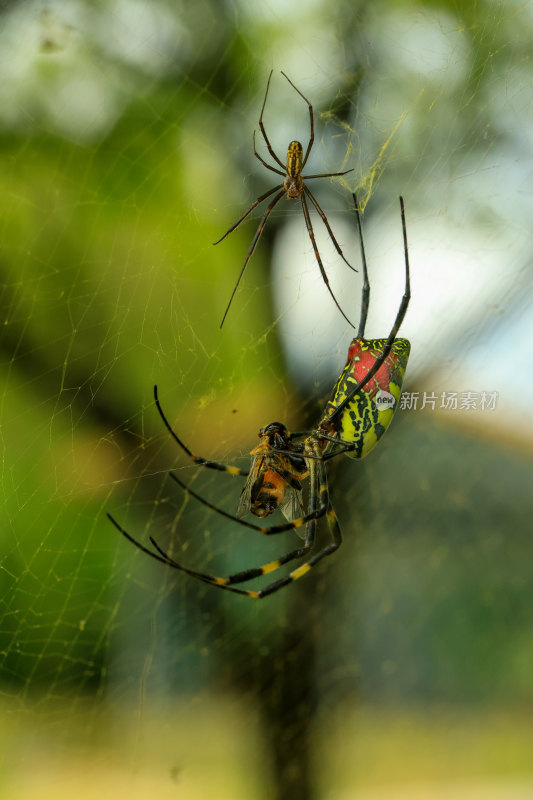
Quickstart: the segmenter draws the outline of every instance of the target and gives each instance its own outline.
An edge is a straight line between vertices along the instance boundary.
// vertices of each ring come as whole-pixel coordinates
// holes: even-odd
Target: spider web
[[[2,787],[9,798],[112,797],[267,797],[283,782],[276,742],[298,760],[301,797],[306,797],[303,745],[317,756],[312,787],[317,796],[394,796],[439,798],[453,785],[462,797],[521,797],[531,790],[527,720],[517,709],[530,696],[531,606],[531,379],[525,342],[530,341],[532,84],[529,50],[533,25],[532,3],[394,4],[257,2],[67,1],[0,4],[2,387],[0,391],[3,492],[0,569],[0,682]],[[144,545],[152,537],[190,567],[221,576],[270,561],[295,547],[296,536],[258,537],[185,497],[168,477],[170,468],[211,502],[234,512],[243,480],[193,467],[167,435],[153,401],[153,385],[174,428],[196,454],[247,468],[258,428],[276,419],[300,431],[313,425],[344,362],[352,331],[337,311],[320,276],[298,204],[282,200],[267,225],[221,332],[218,327],[260,214],[215,247],[211,246],[274,178],[253,157],[252,142],[270,68],[272,80],[264,121],[271,143],[283,161],[289,140],[308,141],[308,109],[279,73],[282,68],[314,105],[316,138],[307,173],[355,169],[341,181],[313,181],[312,187],[352,265],[361,268],[350,192],[356,190],[362,208],[372,290],[367,336],[386,336],[403,292],[403,251],[398,196],[405,196],[413,297],[402,332],[414,347],[404,390],[420,397],[417,410],[399,411],[385,442],[362,465],[341,458],[328,470],[332,497],[346,540],[339,555],[290,589],[258,605],[200,584],[147,558],[127,543],[105,518],[108,511]],[[354,324],[358,322],[361,278],[342,264],[315,214],[312,222],[334,293]],[[295,744],[276,729],[286,710],[299,720],[299,702],[310,718]],[[473,393],[479,406],[468,411],[440,409],[441,396]],[[479,408],[480,393],[498,393],[494,411]],[[285,688],[293,675],[304,696]]]

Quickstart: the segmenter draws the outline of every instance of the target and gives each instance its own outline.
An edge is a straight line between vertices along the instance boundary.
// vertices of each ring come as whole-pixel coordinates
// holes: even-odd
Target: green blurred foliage
[[[4,502],[1,514],[0,627],[0,675],[7,688],[89,691],[119,675],[113,691],[125,693],[140,681],[147,647],[153,647],[153,684],[197,691],[204,682],[224,685],[224,660],[254,654],[247,666],[260,669],[291,620],[285,598],[275,597],[259,610],[147,564],[107,524],[105,510],[118,508],[133,529],[169,541],[177,530],[188,561],[215,571],[234,570],[275,557],[286,544],[260,541],[172,495],[163,477],[177,458],[153,407],[152,386],[160,384],[164,406],[197,452],[214,457],[235,458],[254,446],[258,418],[280,417],[299,424],[318,399],[302,397],[286,376],[270,302],[268,258],[273,233],[266,233],[231,311],[231,322],[220,336],[218,324],[249,244],[253,224],[243,226],[215,249],[212,244],[253,197],[266,190],[252,172],[251,131],[259,109],[246,105],[254,87],[263,86],[267,70],[256,64],[257,50],[281,31],[246,20],[236,27],[227,4],[205,3],[179,11],[189,36],[158,73],[127,63],[117,51],[103,49],[101,30],[80,31],[66,22],[36,45],[27,83],[18,96],[19,119],[0,128],[2,429]],[[346,463],[332,468],[332,490],[347,541],[338,559],[318,576],[314,596],[324,618],[317,628],[323,683],[337,703],[350,691],[393,702],[404,698],[519,702],[530,697],[531,588],[528,502],[532,475],[521,456],[437,427],[420,415],[420,422],[398,426],[368,467]],[[112,110],[107,125],[63,128],[49,110],[64,88],[69,68],[105,81]],[[346,2],[333,22],[346,49],[345,84],[328,107],[340,116],[354,114],[355,95],[365,70],[349,36],[365,22],[363,13]],[[477,55],[462,88],[465,113],[484,116],[467,93],[491,65],[484,3],[417,5],[465,14]],[[453,157],[459,158],[489,132],[459,115]],[[389,172],[402,171],[411,151],[431,160],[435,153],[420,146],[428,130],[419,116],[408,151],[392,161]],[[214,502],[233,502],[235,483],[217,484],[211,475],[196,480]],[[155,619],[173,646],[157,652],[148,632]],[[441,126],[432,122],[431,131],[440,147]],[[100,5],[86,3],[96,21]],[[36,20],[21,20],[20,35]],[[374,130],[376,151],[385,136]]]

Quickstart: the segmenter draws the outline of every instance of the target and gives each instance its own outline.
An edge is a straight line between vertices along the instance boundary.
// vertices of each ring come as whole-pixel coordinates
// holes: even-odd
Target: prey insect
[[[254,154],[265,168],[283,177],[283,181],[256,199],[245,213],[237,220],[215,244],[219,244],[246,219],[253,209],[269,197],[276,193],[266,210],[251,243],[241,270],[224,313],[220,327],[223,325],[244,272],[262,233],[269,215],[284,195],[289,199],[300,199],[304,218],[315,256],[323,279],[332,298],[343,317],[354,327],[340,306],[332,290],[318,250],[306,198],[307,197],[321,218],[338,253],[350,268],[354,269],[347,261],[332,231],[326,215],[309,189],[305,184],[305,180],[341,176],[353,171],[353,169],[335,173],[318,174],[303,176],[302,172],[305,167],[314,143],[314,118],[312,105],[283,72],[282,73],[292,87],[308,105],[310,121],[310,137],[304,157],[302,144],[298,141],[289,142],[285,166],[276,154],[269,141],[263,122],[263,116],[272,75],[271,70],[268,81],[259,120],[259,127],[269,153],[280,169],[269,164],[257,153],[255,141],[255,130],[253,136]]]
[[[326,462],[343,453],[354,458],[363,458],[374,448],[389,426],[398,404],[410,350],[410,342],[396,336],[405,316],[410,299],[410,277],[404,205],[400,197],[405,267],[405,289],[394,323],[387,338],[365,339],[364,334],[369,305],[370,289],[359,211],[355,195],[354,200],[364,277],[360,320],[357,335],[350,343],[346,364],[334,387],[318,424],[310,434],[290,433],[283,423],[274,422],[259,430],[260,444],[251,451],[252,463],[249,471],[196,456],[179,437],[170,424],[160,404],[156,386],[154,392],[156,406],[164,424],[174,440],[196,465],[246,478],[235,515],[217,507],[192,490],[173,472],[168,473],[180,487],[205,506],[220,515],[266,536],[275,535],[294,529],[303,532],[303,543],[274,561],[224,577],[218,577],[191,569],[178,562],[150,536],[154,551],[135,539],[108,513],[111,522],[134,545],[152,558],[215,587],[258,600],[274,593],[303,576],[324,558],[337,550],[342,541],[339,525],[329,496]],[[236,585],[275,571],[285,564],[305,557],[306,561],[286,575],[255,591],[246,590]],[[260,519],[265,517],[279,508],[289,521],[266,527],[241,519],[249,511]],[[331,539],[326,545],[313,554],[318,519],[326,517]],[[309,497],[306,511],[302,502],[302,482],[309,478]]]

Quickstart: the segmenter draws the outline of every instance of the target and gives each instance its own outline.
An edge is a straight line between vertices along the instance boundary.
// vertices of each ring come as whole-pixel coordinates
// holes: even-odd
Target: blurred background
[[[414,799],[515,800],[532,797],[533,605],[531,518],[533,427],[531,370],[533,82],[531,64],[533,4],[476,0],[465,2],[336,2],[117,0],[0,3],[0,208],[2,507],[0,537],[0,796],[8,798],[199,798]],[[283,200],[271,216],[221,332],[219,324],[259,220],[262,207],[217,247],[212,245],[255,199],[278,181],[253,155],[252,139],[271,69],[274,69],[263,123],[281,161],[291,139],[309,142],[309,110],[280,73],[282,69],[314,106],[316,136],[306,173],[355,170],[343,178],[312,181],[312,187],[357,275],[333,251],[319,217],[312,211],[315,233],[334,292],[352,322],[358,323],[362,275],[351,193],[356,190],[363,213],[372,291],[367,336],[387,336],[403,292],[404,259],[398,196],[405,197],[413,298],[401,333],[413,343],[404,389],[408,399],[381,445],[361,464],[341,456],[328,468],[331,496],[344,534],[344,547],[304,579],[260,603],[206,586],[139,553],[109,522],[106,511],[146,546],[151,536],[191,568],[221,576],[277,558],[297,545],[292,533],[264,539],[186,498],[168,477],[170,468],[209,500],[234,513],[243,480],[193,466],[167,434],[153,402],[154,383],[168,418],[194,453],[247,468],[259,427],[278,419],[297,431],[313,427],[345,359],[352,332],[337,310],[320,276],[298,202]]]

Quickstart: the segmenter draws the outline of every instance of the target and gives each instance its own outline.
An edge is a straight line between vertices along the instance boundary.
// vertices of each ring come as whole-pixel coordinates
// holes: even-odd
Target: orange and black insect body
[[[285,425],[275,422],[259,430],[261,443],[249,453],[253,458],[251,470],[242,491],[236,515],[240,517],[249,511],[259,518],[264,518],[280,507],[289,519],[293,519],[293,510],[300,507],[299,500],[294,497],[294,492],[301,493],[301,480],[307,477],[309,473],[304,459],[298,456],[299,448],[292,443],[290,434]]]
[[[280,507],[285,497],[287,486],[287,481],[274,469],[268,468],[261,471],[251,489],[250,496],[250,512],[255,516],[262,519],[272,513]],[[301,484],[297,488],[301,491]]]

